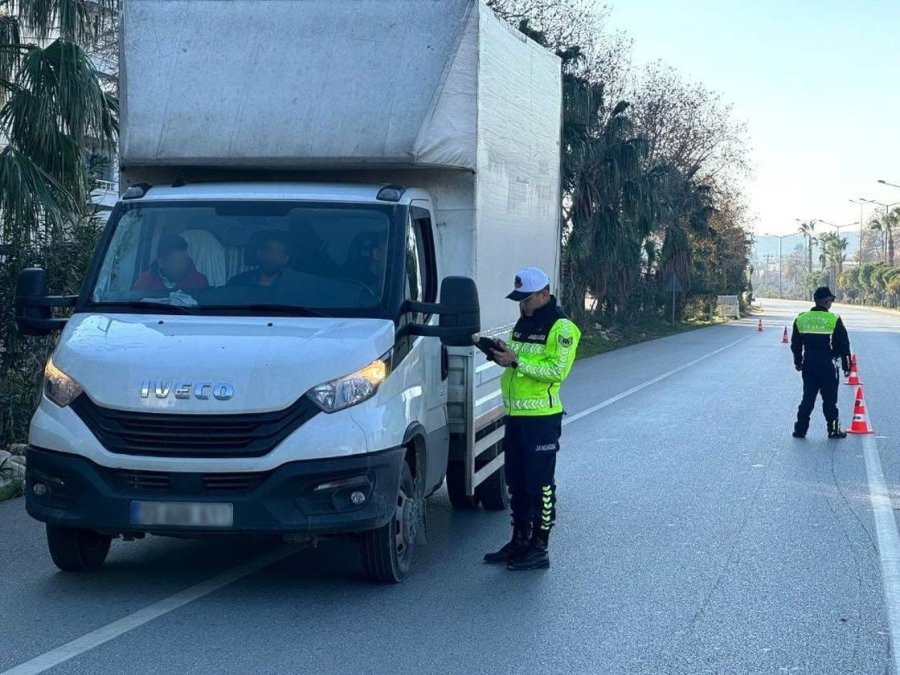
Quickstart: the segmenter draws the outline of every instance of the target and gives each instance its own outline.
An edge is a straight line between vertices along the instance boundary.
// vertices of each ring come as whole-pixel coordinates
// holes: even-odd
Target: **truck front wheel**
[[[97,569],[102,566],[106,559],[111,545],[111,537],[90,530],[60,527],[47,524],[46,529],[46,537],[51,556],[56,566],[62,571],[84,571]]]
[[[370,580],[381,583],[399,583],[409,571],[418,529],[421,520],[420,511],[424,507],[423,498],[417,491],[409,465],[404,461],[402,465],[400,483],[394,513],[389,523],[380,528],[362,533],[360,543],[363,565],[366,575]]]

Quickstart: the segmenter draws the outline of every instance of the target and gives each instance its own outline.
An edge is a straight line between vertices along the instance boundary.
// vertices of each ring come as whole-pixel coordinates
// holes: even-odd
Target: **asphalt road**
[[[552,570],[518,574],[480,564],[481,554],[506,541],[509,520],[503,514],[453,512],[443,490],[428,502],[429,544],[418,549],[411,576],[399,587],[374,586],[363,580],[354,546],[332,541],[312,550],[273,549],[265,542],[150,539],[131,543],[115,542],[106,566],[98,574],[58,574],[45,549],[42,526],[26,517],[22,500],[0,504],[0,673],[75,641],[52,673],[791,673],[885,673],[893,671],[888,602],[898,581],[884,576],[878,549],[890,527],[876,533],[863,440],[828,441],[818,409],[806,441],[789,436],[801,386],[780,331],[803,305],[766,301],[763,333],[755,332],[756,318],[647,343],[579,362],[563,392],[569,413],[558,463],[559,513],[551,544]],[[896,414],[900,379],[900,315],[840,308],[857,352],[880,462],[890,495],[900,497],[900,420]],[[841,412],[845,426],[852,415],[852,387],[841,387]]]

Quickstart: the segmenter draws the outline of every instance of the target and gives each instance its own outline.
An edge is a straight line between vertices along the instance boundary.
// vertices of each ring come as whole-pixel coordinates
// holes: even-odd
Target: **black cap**
[[[830,299],[834,299],[835,297],[828,287],[823,286],[816,289],[813,296],[815,301],[825,300]]]
[[[181,237],[175,234],[164,234],[161,237],[157,245],[157,255],[159,258],[175,251],[187,251],[188,245],[186,241]]]

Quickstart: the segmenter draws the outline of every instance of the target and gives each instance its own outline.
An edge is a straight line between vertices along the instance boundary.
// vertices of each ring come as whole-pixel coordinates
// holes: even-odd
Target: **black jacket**
[[[841,318],[838,317],[832,335],[801,333],[798,329],[796,320],[794,321],[791,342],[791,349],[795,366],[799,368],[804,365],[815,366],[829,363],[835,359],[840,359],[842,369],[847,372],[850,368],[850,348],[849,337]],[[828,312],[825,308],[816,306],[809,311],[815,311]]]

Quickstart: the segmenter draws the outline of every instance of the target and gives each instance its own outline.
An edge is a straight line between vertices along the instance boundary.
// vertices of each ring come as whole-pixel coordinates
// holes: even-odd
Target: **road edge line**
[[[881,569],[883,592],[889,628],[892,658],[895,673],[900,674],[900,597],[900,537],[890,495],[885,481],[876,438],[872,435],[865,435],[862,439],[863,451],[878,548],[878,556]]]

